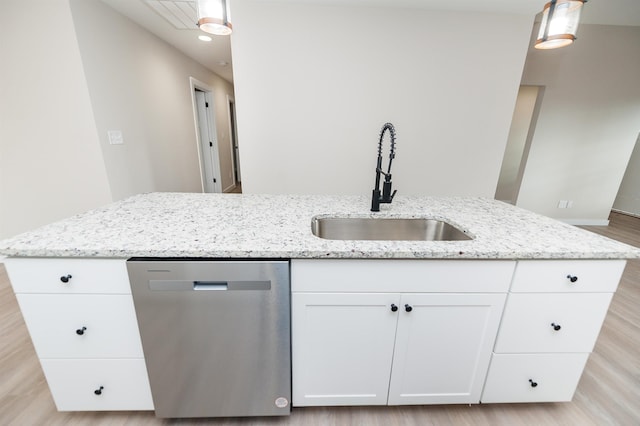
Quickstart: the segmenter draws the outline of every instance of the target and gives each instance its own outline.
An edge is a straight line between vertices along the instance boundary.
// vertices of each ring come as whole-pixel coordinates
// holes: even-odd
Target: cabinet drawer
[[[511,292],[615,292],[626,264],[626,260],[538,260],[534,261],[519,261],[516,267]]]
[[[313,260],[295,259],[291,261],[291,279],[292,291],[303,292],[426,292],[440,292],[451,293],[466,292],[479,293],[508,292],[515,266],[515,261],[507,261],[423,260],[341,260],[317,259]]]
[[[153,403],[144,359],[110,360],[54,359],[42,359],[41,364],[58,411],[91,411],[114,410],[153,410]],[[94,392],[99,389],[99,395]]]
[[[130,295],[66,295],[44,294],[17,294],[16,296],[35,347],[37,353],[40,358],[134,358],[143,356],[140,338],[132,299]]]
[[[612,293],[552,294],[515,294],[511,293],[507,301],[494,351],[498,353],[534,353],[557,352],[591,352],[599,333],[613,295]]]
[[[122,259],[72,259],[8,258],[4,262],[15,293],[94,293],[131,294],[126,266],[126,261]]]
[[[534,402],[571,401],[581,376],[589,354],[584,353],[580,354],[494,354],[490,366],[481,401],[487,403]]]

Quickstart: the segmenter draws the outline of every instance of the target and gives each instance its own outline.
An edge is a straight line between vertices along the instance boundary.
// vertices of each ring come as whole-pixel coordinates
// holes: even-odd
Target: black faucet
[[[373,190],[372,199],[371,211],[376,212],[380,211],[380,203],[391,203],[397,191],[395,190],[391,194],[391,188],[392,184],[391,179],[391,163],[395,156],[395,129],[392,123],[385,123],[381,129],[378,147],[378,156],[377,161],[375,186]],[[386,174],[382,169],[382,144],[384,135],[387,130],[389,131],[391,141],[388,168]],[[380,189],[380,179],[382,173],[386,177],[383,186],[382,195]]]

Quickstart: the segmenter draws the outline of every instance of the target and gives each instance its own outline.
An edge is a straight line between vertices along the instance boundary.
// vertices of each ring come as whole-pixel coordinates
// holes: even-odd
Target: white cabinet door
[[[505,294],[407,294],[402,296],[388,401],[389,405],[418,404],[478,403],[482,389],[506,296]]]
[[[572,399],[589,355],[588,353],[562,353],[560,354],[497,354],[493,355],[482,398],[482,403],[544,402],[559,401],[568,401]]]
[[[103,360],[89,359],[42,359],[41,363],[54,400],[59,411],[91,411],[114,410],[153,410],[153,403],[144,359]]]
[[[349,405],[386,405],[397,318],[400,310],[392,311],[392,305],[398,306],[400,297],[396,294],[306,293],[292,293],[292,354],[293,406]]]
[[[128,295],[117,295],[71,294],[67,295],[53,294],[17,294],[16,296],[39,358],[143,358],[143,353],[132,297]]]
[[[15,293],[52,293],[71,294],[90,293],[113,294],[131,294],[125,259],[88,259],[50,258],[46,259],[38,258],[9,258],[4,261],[9,277]]]
[[[530,261],[519,261],[516,268],[511,289],[512,292],[560,292],[569,293],[592,292],[615,292],[626,264],[626,260],[532,260]]]
[[[500,330],[495,348],[495,353],[526,353],[591,352],[593,348],[608,309],[613,293],[578,293],[574,294],[558,293],[511,293],[507,301]]]

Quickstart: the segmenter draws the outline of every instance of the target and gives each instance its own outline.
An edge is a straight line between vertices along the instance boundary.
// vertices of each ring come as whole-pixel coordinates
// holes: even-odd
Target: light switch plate
[[[109,130],[108,133],[109,143],[113,145],[122,144],[124,143],[123,138],[122,132],[118,130]]]

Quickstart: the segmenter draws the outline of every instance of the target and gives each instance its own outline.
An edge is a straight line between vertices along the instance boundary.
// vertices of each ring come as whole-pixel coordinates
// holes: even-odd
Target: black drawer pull
[[[555,331],[559,331],[561,328],[561,326],[560,325],[555,323],[551,323],[551,325]]]
[[[405,304],[405,310],[406,312],[410,312],[414,309],[413,308],[411,305],[407,304]]]
[[[539,384],[531,379],[529,379],[530,385],[530,386],[534,388],[538,386],[538,385]]]
[[[87,329],[86,327],[82,327],[82,328],[76,330],[76,334],[79,335],[83,335],[84,333]]]
[[[72,277],[72,275],[70,274],[63,276],[60,277],[60,281],[67,284]]]
[[[94,391],[94,394],[97,395],[101,395],[104,388],[104,386],[100,386],[99,388]]]
[[[575,283],[578,279],[578,277],[577,276],[567,275],[567,280],[568,278],[571,283]]]
[[[391,304],[390,308],[392,312],[394,312],[398,311],[398,306],[394,304]]]

